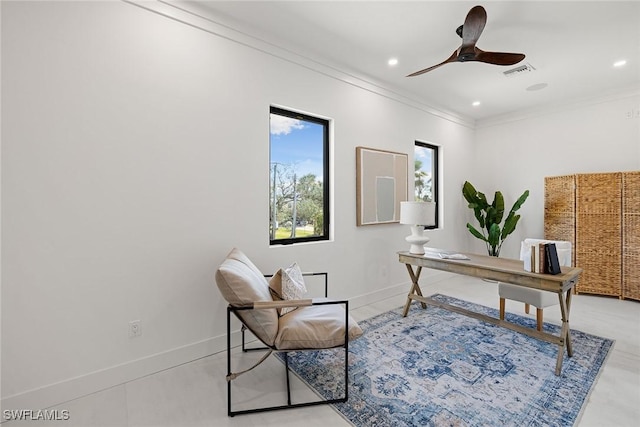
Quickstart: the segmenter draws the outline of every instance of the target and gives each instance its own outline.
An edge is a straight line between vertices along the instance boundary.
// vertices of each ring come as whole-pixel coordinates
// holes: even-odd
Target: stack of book
[[[559,274],[561,271],[555,243],[540,243],[532,245],[531,250],[531,257],[530,262],[524,262],[525,270],[530,272],[552,274]]]

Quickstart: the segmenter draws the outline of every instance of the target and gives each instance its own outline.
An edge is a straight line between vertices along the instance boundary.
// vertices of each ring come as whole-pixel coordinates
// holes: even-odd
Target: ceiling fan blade
[[[454,62],[458,61],[457,60],[458,54],[458,50],[455,50],[449,58],[442,62],[438,64],[422,70],[413,73],[406,76],[407,77],[411,77],[420,75],[433,70],[447,63]]]
[[[473,46],[476,44],[486,24],[487,16],[485,9],[481,6],[474,6],[468,13],[462,28],[462,48]]]
[[[521,61],[525,58],[525,54],[516,53],[494,52],[485,52],[475,46],[483,31],[486,24],[487,16],[485,9],[481,6],[474,6],[468,13],[463,24],[456,29],[456,33],[462,38],[462,45],[447,59],[439,64],[430,67],[407,75],[407,77],[417,76],[433,70],[447,63],[454,62],[458,62],[477,61],[497,65],[512,65]]]
[[[475,57],[473,60],[496,65],[503,65],[501,66],[513,65],[521,61],[525,58],[525,54],[515,53],[493,52],[489,52],[483,51],[479,48],[475,48]]]

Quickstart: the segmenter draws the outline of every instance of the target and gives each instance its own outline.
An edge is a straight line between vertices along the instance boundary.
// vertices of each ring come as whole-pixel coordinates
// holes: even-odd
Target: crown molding
[[[370,77],[333,63],[324,58],[314,57],[300,53],[298,49],[285,40],[275,40],[271,34],[259,34],[256,29],[245,27],[224,17],[212,15],[211,11],[206,9],[195,3],[181,0],[168,2],[164,0],[149,1],[145,0],[120,0],[125,3],[193,28],[269,55],[299,66],[308,70],[394,101],[437,117],[471,129],[475,128],[475,120],[430,104],[409,94],[404,93]]]
[[[576,109],[613,101],[640,96],[640,85],[633,85],[624,89],[613,91],[595,96],[583,97],[560,103],[550,104],[540,107],[517,111],[510,113],[476,121],[475,129],[482,129],[514,122],[529,119]]]

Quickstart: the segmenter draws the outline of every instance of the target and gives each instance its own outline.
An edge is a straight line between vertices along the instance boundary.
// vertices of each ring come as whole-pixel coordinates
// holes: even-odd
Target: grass
[[[307,227],[296,227],[296,237],[305,237],[314,235],[312,226]],[[290,238],[291,233],[291,229],[285,228],[278,228],[276,231],[275,239],[286,239]]]

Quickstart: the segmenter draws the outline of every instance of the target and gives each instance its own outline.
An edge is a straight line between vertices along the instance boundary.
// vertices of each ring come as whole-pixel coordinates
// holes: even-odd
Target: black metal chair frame
[[[297,403],[291,403],[291,396],[288,357],[288,351],[317,351],[325,349],[294,349],[280,350],[263,342],[264,347],[258,347],[246,348],[245,343],[245,331],[248,329],[238,314],[239,311],[258,309],[273,309],[273,303],[267,303],[265,307],[258,303],[240,306],[227,306],[227,383],[228,417],[239,415],[312,406],[323,404],[342,403],[348,401],[348,359],[349,313],[348,300],[324,301],[301,300],[297,302],[282,301],[277,303],[281,307],[290,307],[343,304],[345,308],[345,335],[344,344],[333,348],[344,347],[344,372],[345,390],[344,397]],[[234,411],[232,407],[232,381],[240,374],[231,372],[231,312],[242,324],[241,328],[242,338],[242,352],[257,351],[270,351],[258,363],[244,372],[252,369],[264,361],[273,352],[284,353],[284,360],[286,376],[287,396],[287,404]],[[314,275],[324,275],[325,287],[325,298],[328,294],[328,288],[327,273],[302,273],[306,276]]]

